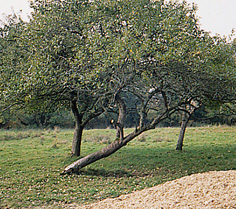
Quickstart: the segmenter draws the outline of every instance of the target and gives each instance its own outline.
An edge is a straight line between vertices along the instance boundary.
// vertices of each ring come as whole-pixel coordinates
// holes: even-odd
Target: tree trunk
[[[114,142],[100,150],[76,161],[65,168],[62,174],[77,173],[82,168],[94,162],[107,157],[114,153],[136,137],[140,135],[142,133],[151,129],[154,129],[157,124],[165,119],[171,115],[176,111],[176,107],[172,108],[171,108],[167,111],[161,114],[155,118],[153,120],[150,124],[136,130],[123,138],[123,140],[117,139]]]
[[[79,113],[77,106],[76,101],[72,101],[71,105],[72,111],[74,115],[75,119],[75,127],[73,139],[72,146],[71,154],[76,156],[80,156],[81,148],[82,135],[84,127],[82,124],[82,119],[83,115]]]
[[[123,140],[124,136],[124,130],[123,132],[125,122],[126,114],[126,106],[124,102],[119,95],[116,95],[116,102],[118,106],[119,110],[119,113],[117,123],[117,132],[116,137],[121,140]]]
[[[78,160],[65,168],[63,174],[74,173],[78,173],[79,170],[84,167],[94,162],[103,158],[105,158],[116,152],[118,150],[124,146],[130,141],[142,133],[145,130],[140,130],[136,132],[134,132],[125,137],[122,141],[120,140],[115,140],[114,142],[100,150],[85,157]]]
[[[182,151],[184,137],[188,122],[189,122],[190,116],[187,112],[183,112],[182,119],[181,127],[178,140],[176,148],[176,150],[180,150]]]
[[[141,114],[140,115],[139,127],[142,127],[146,124],[147,114],[145,111],[146,110],[142,110]]]
[[[83,126],[79,125],[81,124],[76,123],[74,133],[73,139],[72,146],[71,154],[76,156],[80,156],[81,148],[82,136],[83,130]]]

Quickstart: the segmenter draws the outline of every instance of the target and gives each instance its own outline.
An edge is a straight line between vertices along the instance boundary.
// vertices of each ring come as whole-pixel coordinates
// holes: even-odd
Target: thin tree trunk
[[[140,115],[139,127],[142,127],[146,124],[147,114],[145,111],[146,110],[142,110],[141,114]]]
[[[118,106],[119,110],[119,113],[117,123],[117,132],[116,137],[121,140],[123,140],[124,136],[124,130],[123,132],[125,122],[126,114],[126,106],[124,102],[119,95],[116,95],[116,102]]]
[[[178,140],[176,148],[176,150],[181,150],[182,152],[183,143],[186,130],[190,117],[190,116],[187,112],[183,112],[182,119],[181,127]]]
[[[82,135],[83,131],[83,126],[80,126],[82,125],[76,123],[75,130],[74,129],[74,134],[72,143],[72,147],[71,154],[75,156],[80,156],[81,150]]]
[[[190,104],[186,105],[185,106],[185,111],[183,111],[182,118],[181,129],[179,135],[178,141],[177,143],[176,150],[181,150],[182,152],[184,138],[187,126],[190,119],[194,112],[202,106],[196,101],[192,100]]]
[[[82,124],[82,119],[83,115],[79,113],[77,106],[76,101],[72,101],[71,107],[75,118],[75,127],[73,139],[72,146],[71,154],[76,156],[80,156],[81,148],[82,135],[84,127]]]
[[[81,150],[81,146],[83,131],[85,126],[89,121],[98,116],[102,114],[105,111],[102,109],[98,109],[94,112],[89,114],[85,119],[84,116],[81,112],[80,114],[79,111],[77,107],[77,101],[75,100],[71,102],[72,113],[73,112],[75,120],[75,127],[73,139],[72,146],[71,154],[76,156],[80,156]]]

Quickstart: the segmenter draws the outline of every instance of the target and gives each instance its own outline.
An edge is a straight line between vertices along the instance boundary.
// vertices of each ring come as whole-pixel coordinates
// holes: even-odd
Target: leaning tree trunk
[[[140,132],[134,132],[126,137],[124,139],[124,130],[123,132],[126,113],[126,108],[125,104],[119,95],[117,94],[115,99],[119,109],[119,114],[117,122],[116,121],[117,135],[116,140],[111,144],[101,150],[91,154],[75,162],[67,167],[64,171],[64,173],[68,173],[71,172],[76,173],[82,168],[98,160],[109,156],[124,146],[130,141],[142,132],[138,131]]]
[[[140,135],[142,133],[151,129],[154,129],[157,124],[161,121],[167,118],[176,111],[173,107],[172,110],[170,109],[157,117],[153,119],[152,123],[149,124],[136,130],[123,138],[123,140],[117,138],[114,142],[100,150],[76,161],[65,168],[62,174],[78,173],[79,170],[84,167],[94,162],[107,157],[114,153],[136,137]]]
[[[73,139],[72,146],[71,154],[76,156],[80,156],[81,149],[81,145],[82,137],[84,126],[82,124],[82,119],[83,115],[79,113],[76,103],[76,101],[72,101],[72,106],[71,104],[72,111],[74,115],[75,119],[75,127]]]
[[[105,158],[116,152],[118,150],[124,146],[130,141],[142,133],[145,130],[139,130],[136,132],[134,132],[125,137],[122,141],[120,140],[115,140],[114,142],[100,150],[87,156],[76,161],[70,165],[65,168],[63,174],[74,173],[78,173],[79,170],[84,167],[94,162],[103,158]]]
[[[189,122],[190,116],[187,112],[183,112],[182,119],[181,127],[178,140],[176,148],[176,150],[180,150],[182,151],[184,137],[186,130],[188,122]]]

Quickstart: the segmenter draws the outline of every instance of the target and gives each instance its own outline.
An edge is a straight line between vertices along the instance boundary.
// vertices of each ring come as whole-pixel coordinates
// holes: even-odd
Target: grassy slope
[[[175,128],[166,128],[156,129],[142,135],[111,156],[95,163],[82,170],[79,175],[63,176],[59,175],[65,166],[77,159],[70,157],[70,150],[73,131],[67,130],[9,131],[0,130],[0,207],[8,207],[12,208],[21,207],[47,205],[62,203],[74,203],[81,204],[98,201],[107,197],[112,197],[149,187],[190,174],[215,170],[225,170],[236,169],[236,127],[219,126],[215,127],[189,128],[187,131],[184,146],[184,151],[180,152],[174,150],[178,136],[179,129]],[[82,155],[84,156],[101,148],[109,142],[114,134],[114,130],[105,129],[107,130],[93,130],[85,131],[84,141],[82,145]]]

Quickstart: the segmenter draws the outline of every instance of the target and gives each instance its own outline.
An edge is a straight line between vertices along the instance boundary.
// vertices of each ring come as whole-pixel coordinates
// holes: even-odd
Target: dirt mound
[[[155,187],[150,188],[135,192],[127,195],[123,195],[117,198],[110,199],[106,199],[102,201],[89,205],[82,206],[73,208],[86,209],[133,209],[152,209],[191,208],[202,208],[206,209],[227,208],[236,208],[236,171],[215,171],[199,174],[195,174],[188,176],[159,185]]]

